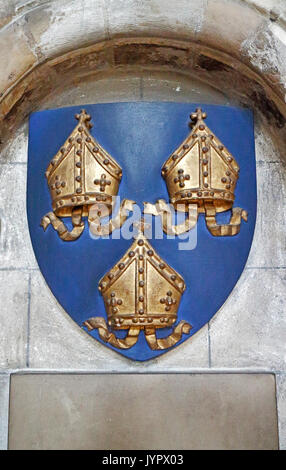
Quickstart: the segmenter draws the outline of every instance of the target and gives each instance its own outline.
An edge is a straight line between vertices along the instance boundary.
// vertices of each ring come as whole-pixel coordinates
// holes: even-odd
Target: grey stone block
[[[30,366],[34,368],[99,370],[106,371],[136,371],[141,372],[167,370],[188,370],[193,367],[208,367],[208,331],[206,326],[192,338],[176,348],[174,351],[170,351],[161,357],[145,363],[137,363],[128,359],[109,349],[92,338],[73,321],[57,302],[40,274],[34,272],[32,276],[30,335]]]
[[[109,449],[116,450],[153,449],[157,450],[166,449],[278,449],[277,418],[274,375],[203,374],[199,375],[122,375],[118,374],[98,375],[40,375],[13,375],[11,381],[11,400],[9,430],[9,449]]]
[[[265,22],[263,16],[258,13],[259,10],[252,9],[248,7],[248,1],[244,2],[236,2],[225,0],[209,0],[206,11],[203,26],[199,33],[199,39],[204,41],[211,46],[215,44],[216,49],[227,50],[232,56],[235,55],[236,50],[240,50],[242,43]],[[243,50],[243,55],[248,55],[248,50]]]
[[[107,11],[110,37],[127,35],[132,36],[155,36],[180,37],[185,36],[190,40],[201,29],[207,2],[206,0],[202,0],[199,2],[194,2],[191,6],[189,0],[180,0],[179,4],[170,0],[164,0],[163,4],[155,0],[151,0],[147,2],[143,2],[140,0],[130,0],[126,6],[126,0],[110,0],[107,5]]]
[[[57,94],[53,92],[45,101],[43,104],[43,109],[89,104],[115,102],[135,101],[140,100],[140,79],[139,74],[125,73],[118,72],[112,76],[108,75],[104,76],[104,74],[97,77],[97,80],[91,79],[84,80],[78,83]]]
[[[263,130],[256,132],[256,149],[257,171],[257,190],[258,188],[257,201],[258,205],[256,226],[253,244],[247,264],[248,267],[279,267],[286,266],[286,216],[285,208],[286,192],[286,176],[285,167],[268,135]]]
[[[259,115],[255,114],[254,125],[255,142],[255,146],[256,160],[258,164],[262,162],[273,163],[283,163],[283,156],[279,154],[277,147],[269,134],[269,130],[266,126],[262,121]]]
[[[26,163],[28,155],[28,121],[25,121],[17,130],[15,133],[7,143],[5,147],[1,152],[0,157],[0,163]]]
[[[96,0],[96,7],[93,0],[85,0],[84,4],[75,0],[62,0],[59,2],[43,2],[43,5],[27,13],[28,29],[37,47],[41,52],[44,57],[54,57],[75,49],[107,39],[104,9],[104,0]]]
[[[0,271],[0,295],[1,299],[0,320],[1,327],[0,332],[0,369],[15,368],[25,367],[26,363],[27,330],[28,314],[28,282],[29,274],[22,272],[10,271]]]
[[[29,234],[26,212],[26,165],[14,165],[4,164],[0,166],[0,215],[1,227],[0,248],[1,268],[37,268],[35,257],[33,252]]]
[[[164,101],[191,102],[207,103],[225,105],[230,104],[228,99],[221,90],[218,90],[207,84],[197,80],[187,77],[182,74],[167,72],[157,72],[151,71],[143,73],[143,85],[142,89],[144,101]],[[190,114],[193,110],[190,107]]]
[[[279,374],[276,376],[277,392],[277,399],[278,413],[279,435],[279,446],[280,450],[286,450],[286,374]]]
[[[226,367],[231,368],[256,368],[278,370],[286,370],[286,344],[285,340],[286,330],[285,303],[286,269],[246,269],[229,298],[210,323],[211,366],[218,368]]]
[[[0,375],[0,450],[6,450],[8,445],[8,425],[9,403],[9,393],[10,375]]]
[[[26,40],[24,29],[20,23],[12,22],[0,30],[0,61],[1,65],[0,80],[0,88],[2,93],[16,83],[18,78],[27,72],[36,62],[36,57]]]

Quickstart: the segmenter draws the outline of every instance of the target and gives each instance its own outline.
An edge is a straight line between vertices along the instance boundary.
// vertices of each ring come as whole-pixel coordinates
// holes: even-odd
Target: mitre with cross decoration
[[[176,325],[172,333],[165,338],[156,339],[155,330],[174,326],[177,320],[177,314],[181,298],[186,286],[183,278],[157,254],[144,234],[145,223],[141,221],[137,226],[139,230],[131,247],[100,281],[98,287],[103,297],[107,316],[107,324],[103,317],[94,317],[87,320],[84,324],[89,330],[98,329],[100,338],[118,348],[127,349],[131,347],[137,342],[140,331],[143,330],[147,341],[151,349],[166,349],[177,343],[181,338],[183,333],[189,333],[191,326],[183,320]],[[128,330],[125,339],[117,338],[111,330]]]
[[[82,217],[89,216],[91,207],[93,207],[93,212],[99,220],[101,212],[104,216],[111,214],[114,206],[114,198],[117,194],[122,176],[122,169],[115,160],[90,133],[91,126],[91,116],[84,110],[74,116],[79,122],[63,145],[52,159],[46,171],[46,177],[51,196],[53,212],[50,212],[43,217],[41,224],[45,230],[50,223],[64,241],[76,240],[81,234],[84,228]],[[132,209],[132,201],[124,200],[118,218],[113,225],[108,223],[108,232],[121,225],[126,218],[126,213]],[[59,217],[72,217],[73,230],[69,231]],[[100,236],[100,222],[97,227]]]
[[[239,177],[239,166],[234,157],[208,127],[205,122],[208,115],[199,108],[190,115],[192,122],[192,130],[185,140],[179,145],[162,166],[162,175],[166,183],[171,204],[177,211],[189,212],[189,219],[181,227],[181,233],[195,227],[199,213],[205,213],[207,226],[210,232],[216,236],[235,235],[240,231],[241,218],[247,221],[247,211],[240,208],[233,208],[236,184]],[[164,232],[178,234],[178,225],[167,228],[166,215],[168,210],[163,200],[158,200],[156,205],[147,204],[145,212],[155,215],[162,215]],[[232,208],[232,216],[229,224],[219,225],[216,221],[216,213],[224,212]]]

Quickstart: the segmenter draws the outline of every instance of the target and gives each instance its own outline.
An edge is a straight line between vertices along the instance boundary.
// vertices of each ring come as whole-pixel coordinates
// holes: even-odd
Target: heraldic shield
[[[189,339],[215,315],[231,293],[245,266],[253,238],[256,216],[256,171],[252,111],[242,108],[186,103],[133,102],[88,105],[83,108],[75,107],[35,112],[30,117],[27,191],[27,212],[32,245],[43,276],[59,303],[84,332],[110,348],[133,360],[145,361],[169,351]]]

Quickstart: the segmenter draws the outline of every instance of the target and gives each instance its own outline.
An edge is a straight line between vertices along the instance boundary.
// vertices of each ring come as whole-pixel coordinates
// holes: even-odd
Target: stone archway
[[[121,2],[99,0],[78,2],[66,0],[60,2],[51,0],[22,3],[17,1],[9,2],[2,9],[2,28],[0,36],[2,62],[3,66],[0,77],[1,91],[0,114],[2,125],[2,141],[7,130],[11,131],[14,123],[18,122],[31,111],[37,108],[48,93],[62,88],[99,73],[138,68],[143,69],[174,70],[209,83],[236,99],[239,103],[252,106],[263,115],[273,135],[280,140],[280,149],[284,142],[285,102],[285,72],[284,59],[286,55],[285,29],[285,11],[274,2],[260,0],[252,1],[225,0],[193,1],[181,0],[177,2],[156,0],[145,4],[137,1]]]

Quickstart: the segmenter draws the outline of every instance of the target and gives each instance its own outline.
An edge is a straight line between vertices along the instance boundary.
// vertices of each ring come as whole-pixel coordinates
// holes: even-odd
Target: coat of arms
[[[109,347],[134,360],[147,360],[168,351],[191,337],[216,313],[227,298],[244,268],[252,242],[256,215],[256,177],[252,115],[250,111],[237,108],[177,103],[112,103],[86,106],[82,111],[75,107],[33,113],[30,122],[28,179],[28,215],[31,238],[40,268],[53,293],[70,316],[89,334]]]

